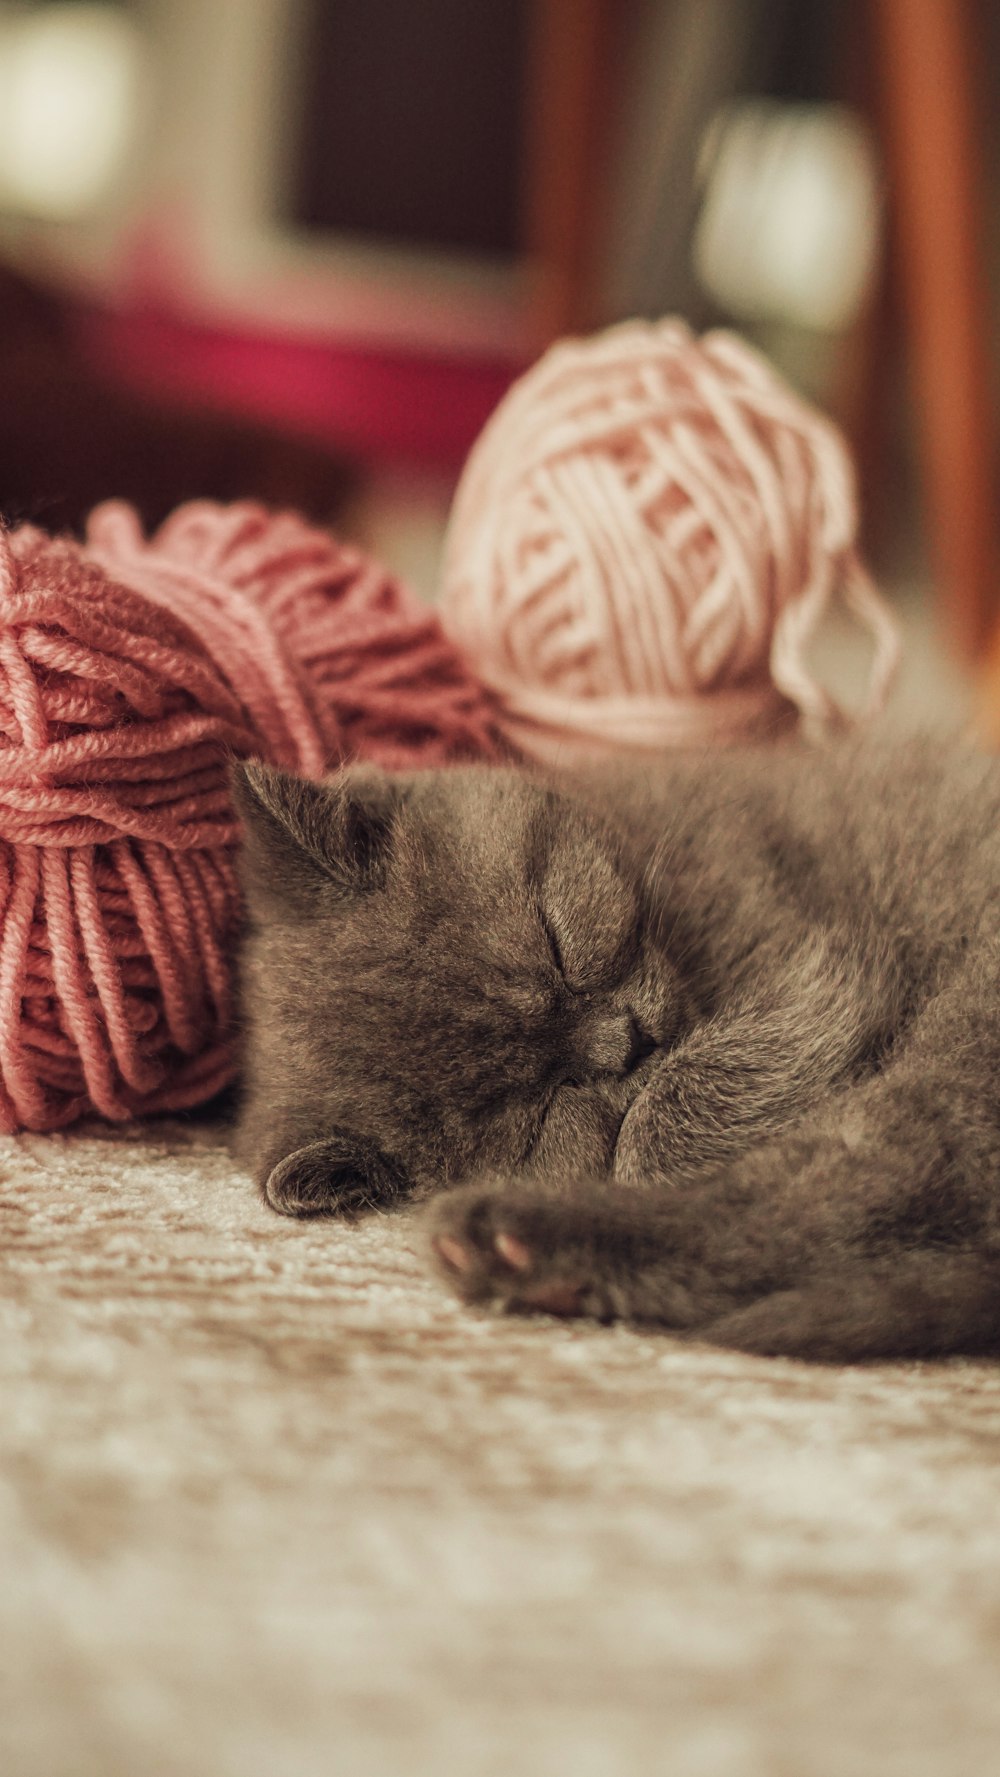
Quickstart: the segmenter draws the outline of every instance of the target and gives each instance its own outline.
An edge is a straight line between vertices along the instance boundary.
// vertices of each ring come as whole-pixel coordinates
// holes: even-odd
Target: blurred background
[[[699,328],[721,323],[744,331],[845,428],[860,468],[867,552],[910,633],[909,705],[961,713],[976,686],[998,681],[995,371],[1000,6],[992,0],[104,0],[0,0],[0,510],[8,520],[76,527],[91,502],[114,493],[134,499],[152,523],[182,497],[256,495],[350,527],[431,595],[448,501],[465,453],[506,386],[554,337],[631,316],[680,312]]]

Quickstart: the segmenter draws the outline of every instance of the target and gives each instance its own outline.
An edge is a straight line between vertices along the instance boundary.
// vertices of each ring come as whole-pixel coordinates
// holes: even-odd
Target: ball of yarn
[[[148,542],[132,509],[114,503],[94,511],[84,544],[50,539],[31,526],[0,535],[0,1129],[52,1130],[93,1110],[112,1120],[192,1106],[210,1097],[233,1077],[232,958],[240,911],[233,857],[239,836],[229,791],[229,760],[252,755],[314,776],[353,755],[398,767],[499,754],[492,705],[426,608],[374,562],[292,515],[270,515],[254,505],[181,507]]]
[[[725,331],[696,338],[681,321],[628,322],[589,339],[560,342],[510,390],[473,447],[456,495],[446,540],[441,612],[445,625],[501,699],[507,731],[529,752],[563,758],[599,747],[648,749],[766,731],[797,715],[828,722],[842,715],[809,668],[805,652],[816,625],[835,593],[870,631],[874,644],[867,708],[879,707],[896,664],[896,627],[858,559],[856,489],[849,456],[836,429],[795,394],[754,350]]]

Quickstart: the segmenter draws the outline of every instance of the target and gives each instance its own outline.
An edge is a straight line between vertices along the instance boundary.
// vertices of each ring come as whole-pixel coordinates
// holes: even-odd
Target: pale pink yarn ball
[[[872,636],[873,648],[865,709],[881,706],[899,650],[895,624],[858,559],[856,490],[850,459],[837,429],[795,394],[759,354],[725,331],[696,338],[682,322],[627,322],[595,337],[558,343],[507,393],[471,453],[456,495],[446,541],[442,607],[444,625],[502,701],[508,731],[522,748],[548,758],[616,748],[646,749],[768,731],[796,714],[826,722],[842,715],[806,663],[806,647],[830,599],[839,595]]]

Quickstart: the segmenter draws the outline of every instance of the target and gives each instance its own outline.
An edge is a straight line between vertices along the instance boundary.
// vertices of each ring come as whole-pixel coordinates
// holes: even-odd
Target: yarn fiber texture
[[[794,393],[760,354],[721,330],[697,339],[681,321],[672,321],[632,322],[554,347],[507,393],[474,446],[456,494],[446,539],[441,612],[446,626],[502,700],[505,727],[520,746],[545,758],[624,748],[647,750],[768,731],[802,717],[821,725],[845,719],[808,664],[807,650],[819,620],[837,595],[871,635],[873,650],[864,714],[880,708],[898,659],[895,623],[857,556],[857,491],[849,455],[836,428]]]
[[[52,1130],[92,1111],[116,1120],[193,1106],[233,1079],[233,951],[240,915],[234,856],[240,834],[228,790],[231,759],[252,755],[313,776],[354,755],[395,767],[499,756],[492,701],[419,600],[363,554],[291,515],[198,502],[181,508],[147,541],[131,508],[111,503],[93,512],[83,545],[26,527],[0,535],[0,1129]]]

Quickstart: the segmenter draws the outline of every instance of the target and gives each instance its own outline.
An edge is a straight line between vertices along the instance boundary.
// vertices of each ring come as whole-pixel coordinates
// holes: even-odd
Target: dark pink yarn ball
[[[199,502],[182,507],[147,541],[131,508],[111,503],[95,510],[83,545],[26,527],[0,534],[0,1130],[52,1130],[93,1111],[117,1120],[196,1105],[230,1082],[236,1069],[231,1030],[232,957],[240,916],[234,863],[239,834],[227,783],[231,757],[256,756],[315,777],[350,756],[402,767],[501,756],[490,697],[445,638],[435,616],[374,561],[293,515]]]

